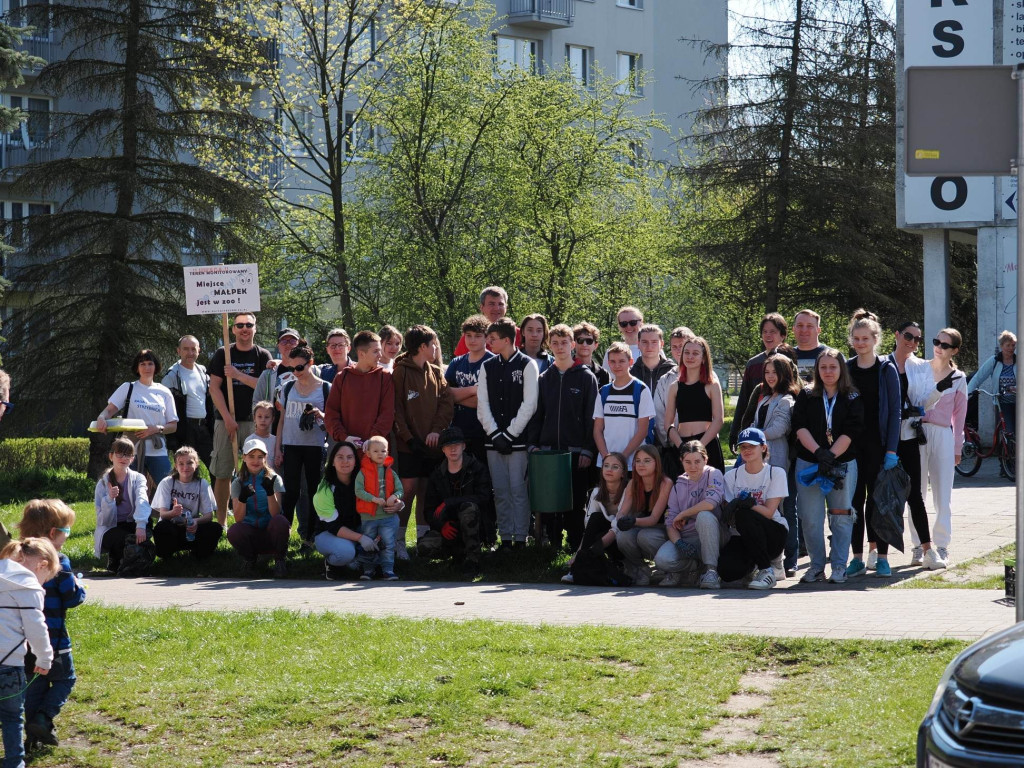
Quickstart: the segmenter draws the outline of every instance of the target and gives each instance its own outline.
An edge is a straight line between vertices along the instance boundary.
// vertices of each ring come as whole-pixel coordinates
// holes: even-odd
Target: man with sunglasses
[[[236,315],[232,328],[235,342],[230,345],[231,366],[226,366],[224,347],[217,349],[209,359],[210,394],[217,411],[214,430],[213,452],[209,468],[211,475],[215,477],[214,490],[217,503],[218,522],[223,526],[225,522],[232,474],[235,468],[236,456],[232,441],[237,435],[246,436],[255,430],[252,420],[252,398],[260,373],[264,371],[271,359],[271,352],[255,344],[256,318],[251,312]],[[233,388],[235,415],[230,414],[227,399],[227,388],[229,379]]]
[[[573,337],[576,345],[575,350],[575,358],[581,365],[590,369],[597,379],[599,388],[610,382],[611,378],[608,370],[594,361],[593,356],[597,349],[600,339],[600,331],[591,323],[584,321],[573,327]]]

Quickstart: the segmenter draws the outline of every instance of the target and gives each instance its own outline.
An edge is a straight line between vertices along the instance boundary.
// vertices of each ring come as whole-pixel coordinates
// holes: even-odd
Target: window
[[[567,48],[567,60],[571,74],[575,82],[583,86],[588,86],[592,84],[593,77],[592,73],[593,57],[593,51],[591,48],[569,45]]]
[[[362,30],[352,42],[350,49],[350,60],[356,64],[361,64],[376,61],[380,42],[378,28],[375,19],[371,19],[362,26]],[[358,32],[358,28],[353,31]]]
[[[353,160],[360,160],[367,151],[375,149],[375,135],[373,127],[367,125],[362,121],[358,120],[355,112],[345,112],[344,150],[346,159]]]
[[[51,128],[51,99],[37,97],[12,95],[9,99],[9,106],[13,109],[24,110],[27,114],[27,118],[8,135],[8,146],[29,149],[45,145],[49,136]]]
[[[291,156],[308,156],[308,147],[314,140],[315,125],[312,108],[307,105],[294,105],[286,116],[280,108],[275,108],[275,121],[283,140],[282,144],[284,152]]]
[[[642,65],[642,58],[640,54],[619,52],[617,56],[617,78],[616,93],[624,94],[642,95],[641,75]]]
[[[643,9],[644,5],[642,0],[616,0],[616,4],[621,7],[631,8],[636,9]]]
[[[539,46],[538,42],[534,40],[501,36],[496,36],[496,58],[498,68],[503,71],[508,71],[515,67],[525,69],[531,72],[536,72]]]
[[[48,12],[49,0],[5,0],[4,5],[7,16],[14,26],[30,26],[34,28],[32,33],[24,38],[31,40],[42,40],[49,41],[51,32]]]
[[[36,203],[16,201],[3,203],[3,211],[5,220],[5,241],[14,248],[28,248],[31,244],[33,226],[38,226],[38,221],[35,217],[52,214],[53,208],[52,203]]]

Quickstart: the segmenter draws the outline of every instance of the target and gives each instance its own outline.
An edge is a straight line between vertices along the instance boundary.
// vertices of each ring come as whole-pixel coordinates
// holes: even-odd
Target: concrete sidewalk
[[[903,565],[910,557],[893,552],[894,579],[883,580],[867,576],[843,585],[802,585],[792,578],[767,593],[741,590],[708,591],[647,588],[610,589],[557,585],[357,582],[169,579],[88,579],[90,602],[148,608],[175,606],[190,610],[240,611],[277,609],[458,620],[485,619],[533,624],[579,625],[586,624],[775,636],[886,639],[976,639],[1014,623],[1014,607],[999,603],[1002,591],[937,589],[885,589],[891,582],[921,576],[921,569]],[[998,477],[996,463],[989,460],[975,478],[957,478],[953,496],[953,543],[949,550],[954,563],[975,558],[1014,540],[1014,487]]]

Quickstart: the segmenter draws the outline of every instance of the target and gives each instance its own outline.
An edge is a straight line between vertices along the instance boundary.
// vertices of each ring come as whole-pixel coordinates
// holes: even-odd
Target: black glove
[[[492,442],[495,449],[502,455],[510,455],[513,451],[513,445],[511,440],[503,434],[500,433],[492,438]]]
[[[313,429],[315,425],[315,414],[313,413],[312,406],[307,406],[307,409],[300,415],[298,426],[301,431],[309,431]]]
[[[956,372],[952,372],[936,384],[936,389],[938,392],[942,392],[946,390],[952,388],[954,379],[955,373]]]
[[[595,557],[600,557],[604,552],[604,546],[602,538],[598,536],[585,550]]]
[[[425,455],[428,449],[424,441],[414,436],[407,441],[407,445],[410,451],[419,455]]]
[[[247,502],[247,500],[255,495],[255,491],[253,485],[242,485],[242,487],[238,497],[239,501],[243,503]]]
[[[835,454],[826,448],[820,447],[813,453],[819,465],[819,469],[826,472],[832,468],[837,458]]]
[[[616,518],[613,524],[612,528],[618,532],[625,532],[631,530],[636,525],[636,517],[631,515]]]
[[[274,485],[274,480],[270,477],[265,474],[261,481],[261,485],[265,492],[270,496],[275,492]]]

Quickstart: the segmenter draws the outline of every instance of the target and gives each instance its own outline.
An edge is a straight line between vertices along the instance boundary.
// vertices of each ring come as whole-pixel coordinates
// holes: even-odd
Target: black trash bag
[[[146,576],[156,559],[155,545],[147,540],[140,544],[130,539],[125,544],[121,561],[117,573],[121,577],[130,578]]]
[[[875,482],[872,497],[875,515],[871,523],[877,535],[890,546],[904,552],[903,536],[904,532],[903,512],[910,490],[910,477],[898,463],[892,470],[881,470]]]

